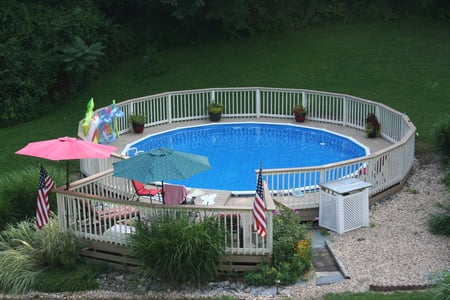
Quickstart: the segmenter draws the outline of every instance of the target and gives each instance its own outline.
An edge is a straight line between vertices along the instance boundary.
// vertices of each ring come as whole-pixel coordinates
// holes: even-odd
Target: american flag
[[[262,176],[261,174],[262,170],[260,167],[257,183],[255,198],[253,204],[254,229],[261,237],[266,237],[266,222],[265,211],[264,190],[262,180]]]
[[[36,221],[36,225],[41,228],[48,223],[49,213],[50,210],[49,205],[48,195],[50,191],[54,185],[54,181],[50,177],[42,165],[40,167],[40,174],[38,191],[37,204]]]

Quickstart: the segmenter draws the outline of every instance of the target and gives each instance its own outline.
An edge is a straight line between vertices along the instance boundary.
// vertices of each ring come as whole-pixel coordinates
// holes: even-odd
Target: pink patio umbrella
[[[67,174],[66,189],[69,189],[69,164],[68,160],[102,158],[108,158],[112,152],[116,149],[116,147],[95,143],[71,137],[63,137],[55,139],[33,142],[30,143],[23,148],[15,152],[17,154],[42,158],[55,161],[63,160],[67,160]]]

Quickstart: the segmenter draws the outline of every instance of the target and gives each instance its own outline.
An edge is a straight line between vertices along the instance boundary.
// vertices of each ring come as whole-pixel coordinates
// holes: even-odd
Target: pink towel
[[[188,192],[185,186],[181,185],[164,184],[164,203],[167,205],[178,205],[182,203],[185,199],[188,193]]]

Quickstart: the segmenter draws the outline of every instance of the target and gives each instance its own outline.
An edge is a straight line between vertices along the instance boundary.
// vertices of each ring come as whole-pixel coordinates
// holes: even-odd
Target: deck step
[[[254,271],[258,269],[258,265],[263,263],[268,264],[272,263],[271,256],[251,255],[225,255],[220,261],[217,271],[221,273],[239,273],[249,271]]]

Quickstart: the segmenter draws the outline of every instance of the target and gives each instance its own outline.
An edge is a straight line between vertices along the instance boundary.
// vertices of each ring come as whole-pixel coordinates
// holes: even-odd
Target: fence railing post
[[[215,92],[213,89],[211,92],[211,102],[214,102],[215,100]]]
[[[306,92],[304,91],[302,91],[302,106],[307,109],[307,99]]]
[[[167,109],[167,117],[168,123],[172,123],[173,116],[172,111],[171,94],[168,94],[166,103]]]
[[[259,118],[261,117],[261,105],[260,90],[258,89],[256,89],[256,117]]]
[[[347,126],[348,120],[348,110],[347,101],[347,97],[344,96],[343,99],[343,118],[342,120],[343,124],[341,124],[345,127]]]

